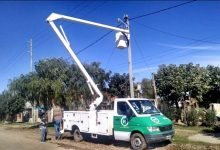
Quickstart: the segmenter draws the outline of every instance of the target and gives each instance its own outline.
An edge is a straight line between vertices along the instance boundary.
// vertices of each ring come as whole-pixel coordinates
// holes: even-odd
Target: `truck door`
[[[130,140],[130,136],[131,130],[129,124],[129,123],[132,119],[132,115],[133,113],[131,109],[127,103],[128,102],[121,101],[123,102],[118,101],[120,102],[117,102],[117,112],[114,116],[114,134],[115,140],[119,140],[128,141]],[[128,115],[129,114],[131,115]]]

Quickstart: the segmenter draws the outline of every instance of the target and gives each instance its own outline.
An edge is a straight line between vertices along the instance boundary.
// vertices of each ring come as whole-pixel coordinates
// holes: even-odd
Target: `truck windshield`
[[[134,109],[138,114],[153,114],[160,113],[160,112],[153,104],[153,103],[147,100],[129,100],[130,103]]]

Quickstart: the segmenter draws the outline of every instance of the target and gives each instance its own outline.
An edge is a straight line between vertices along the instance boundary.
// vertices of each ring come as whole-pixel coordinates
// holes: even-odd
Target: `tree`
[[[155,98],[154,90],[153,89],[152,84],[152,80],[145,78],[141,80],[143,81],[141,83],[142,87],[142,93],[143,97],[152,99]]]
[[[209,73],[209,84],[210,90],[209,88],[208,92],[203,95],[204,99],[204,103],[201,104],[205,107],[209,107],[209,104],[212,103],[220,103],[220,69],[219,67],[215,67],[210,65],[206,67],[206,68]]]
[[[91,93],[88,87],[86,79],[83,74],[76,65],[77,64],[72,64],[68,73],[68,78],[67,92],[67,98],[69,103],[71,103],[74,101],[80,100],[79,99],[82,94],[84,98],[84,101],[85,99],[87,104],[91,103],[91,102],[94,98],[91,94]],[[100,67],[100,63],[94,62],[90,64],[84,64],[84,66],[88,73],[97,85],[102,92],[106,90],[106,83],[108,82],[109,78],[110,72],[107,72]]]
[[[8,100],[7,96],[7,92],[5,91],[3,91],[1,95],[0,93],[0,120],[4,120],[6,118],[6,114],[7,106],[6,108],[7,104],[7,98]]]
[[[7,121],[14,121],[16,115],[24,110],[25,103],[25,99],[22,96],[19,91],[21,89],[16,85],[18,84],[20,80],[18,79],[14,79],[16,80],[12,80],[11,83],[7,86],[9,86],[9,90],[4,92],[3,93],[1,97],[1,102],[0,104],[5,107],[0,108],[1,114],[1,115],[5,117]]]
[[[37,63],[35,64],[35,68],[38,78],[31,83],[30,84],[33,88],[34,89],[38,89],[39,93],[38,94],[39,101],[40,101],[46,104],[46,106],[51,106],[53,102],[54,103],[63,106],[67,105],[66,104],[65,94],[67,81],[68,81],[68,76],[67,76],[69,69],[69,64],[61,58],[55,59],[57,58],[52,58],[54,59],[49,59],[41,60]]]
[[[120,97],[128,97],[130,95],[129,90],[129,85],[130,87],[129,80],[129,75],[124,73],[125,74],[120,75],[119,73],[116,73],[111,76],[110,75],[110,79],[108,85],[109,87],[108,92],[113,95]]]
[[[189,93],[191,97],[195,98],[202,103],[203,99],[203,95],[208,91],[210,87],[208,83],[209,83],[209,76],[208,72],[205,68],[201,67],[198,65],[194,65],[191,63],[187,64],[181,65],[180,66],[172,65],[167,65],[169,66],[163,65],[159,66],[159,69],[155,77],[157,89],[158,91],[158,95],[169,102],[171,107],[174,103],[177,109],[178,107],[178,101],[182,99],[187,96],[187,93]]]

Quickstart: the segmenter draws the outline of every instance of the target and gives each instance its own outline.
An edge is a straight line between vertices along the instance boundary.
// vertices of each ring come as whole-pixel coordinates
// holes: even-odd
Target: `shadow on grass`
[[[215,127],[213,128],[207,129],[203,129],[201,133],[205,135],[212,136],[216,138],[220,139],[220,127]]]

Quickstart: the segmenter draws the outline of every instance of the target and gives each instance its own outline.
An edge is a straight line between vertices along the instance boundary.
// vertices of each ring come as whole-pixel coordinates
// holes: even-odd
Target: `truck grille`
[[[161,132],[172,130],[172,125],[169,125],[160,127],[159,128]]]

